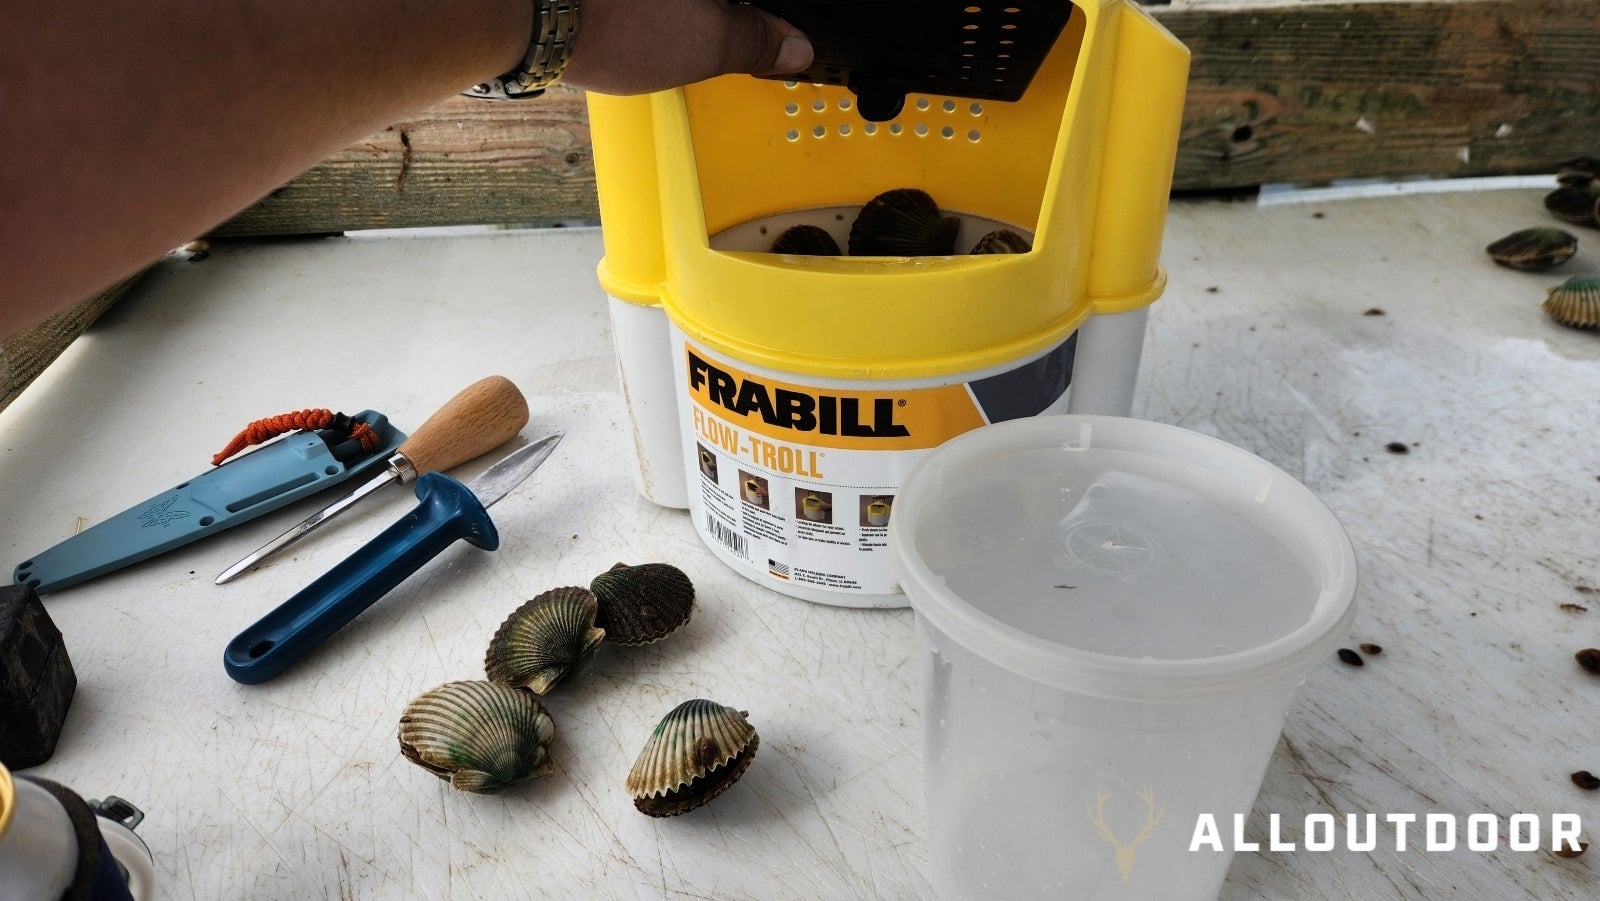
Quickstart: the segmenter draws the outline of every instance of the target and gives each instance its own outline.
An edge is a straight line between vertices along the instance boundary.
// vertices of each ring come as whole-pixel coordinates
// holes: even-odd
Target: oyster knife
[[[240,683],[253,684],[268,681],[286,670],[459,538],[490,552],[498,547],[499,537],[486,509],[519,485],[545,461],[565,434],[559,431],[515,451],[491,467],[468,486],[437,471],[424,474],[415,481],[418,506],[335,567],[235,637],[224,650],[223,663],[229,676]]]

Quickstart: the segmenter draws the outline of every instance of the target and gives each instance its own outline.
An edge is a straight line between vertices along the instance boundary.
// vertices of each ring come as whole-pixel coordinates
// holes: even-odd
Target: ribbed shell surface
[[[779,235],[770,248],[771,253],[823,256],[841,256],[842,252],[832,235],[820,227],[807,224],[792,226]]]
[[[1560,286],[1550,290],[1542,308],[1551,318],[1568,326],[1589,329],[1600,329],[1600,275],[1578,275],[1570,278]]]
[[[688,622],[692,613],[695,591],[692,581],[681,569],[666,563],[650,563],[631,566],[620,563],[593,579],[590,587],[597,600],[596,624],[603,629],[609,642],[622,645],[641,645],[660,640]]]
[[[970,253],[974,255],[991,254],[1014,254],[1031,252],[1031,244],[1021,234],[1009,229],[997,229],[982,236],[973,246]]]
[[[937,205],[930,195],[919,189],[905,188],[887,191],[874,198],[863,207],[853,224],[848,241],[849,254],[859,256],[937,256],[951,254],[960,225],[959,219],[942,217]]]
[[[1512,268],[1527,271],[1541,271],[1559,265],[1568,259],[1577,251],[1578,239],[1564,230],[1547,227],[1518,230],[1488,245],[1485,250],[1495,261]]]
[[[581,587],[561,587],[541,594],[522,605],[503,622],[488,646],[484,668],[490,680],[514,687],[524,687],[543,695],[560,682],[581,674],[588,666],[606,632],[595,627],[596,599],[593,593]]]
[[[680,704],[660,721],[627,777],[626,788],[634,798],[660,797],[689,785],[694,779],[703,777],[731,761],[753,744],[757,733],[740,711],[709,700],[695,699]]]
[[[554,734],[553,722],[534,696],[499,684],[480,681],[456,681],[434,688],[411,701],[400,718],[398,736],[403,755],[464,791],[492,793],[523,780],[547,774],[554,769],[546,749]]]

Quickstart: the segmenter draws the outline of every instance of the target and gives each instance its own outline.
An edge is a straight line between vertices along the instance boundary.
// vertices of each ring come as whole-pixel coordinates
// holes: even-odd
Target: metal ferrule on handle
[[[403,485],[410,484],[418,478],[418,471],[410,459],[402,453],[394,453],[387,462],[388,469],[387,473]]]
[[[498,547],[498,534],[486,510],[470,489],[448,476],[433,471],[418,478],[415,490],[420,502],[415,509],[314,582],[234,638],[224,651],[224,666],[231,679],[246,684],[262,683],[279,675],[459,538],[490,552]]]
[[[439,409],[387,459],[386,473],[353,494],[295,527],[225,570],[216,580],[221,585],[303,538],[355,502],[389,483],[410,484],[422,473],[443,470],[464,463],[515,437],[529,417],[526,401],[516,386],[502,376],[489,376],[466,387]]]

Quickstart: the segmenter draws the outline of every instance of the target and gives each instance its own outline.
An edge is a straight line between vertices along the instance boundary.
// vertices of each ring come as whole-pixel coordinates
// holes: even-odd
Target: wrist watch
[[[570,59],[577,29],[579,0],[531,0],[533,8],[533,29],[529,47],[518,69],[462,92],[463,96],[492,100],[521,100],[535,98],[545,93],[545,88],[559,78]]]

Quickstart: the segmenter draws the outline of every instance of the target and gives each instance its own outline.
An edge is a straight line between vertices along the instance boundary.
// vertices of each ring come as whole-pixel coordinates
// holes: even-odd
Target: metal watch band
[[[559,78],[570,59],[579,20],[579,0],[531,0],[533,7],[533,31],[528,50],[518,69],[462,92],[464,96],[493,100],[524,100],[541,96],[547,87]]]

